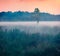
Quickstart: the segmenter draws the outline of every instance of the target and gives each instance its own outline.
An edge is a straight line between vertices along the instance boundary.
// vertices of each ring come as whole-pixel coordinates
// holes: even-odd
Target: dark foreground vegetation
[[[22,32],[16,29],[8,31],[6,30],[4,31],[0,29],[0,56],[60,56],[60,33],[58,33],[58,34],[53,36],[51,33],[51,35],[47,34],[38,34],[40,33],[32,34],[28,34],[24,32]]]

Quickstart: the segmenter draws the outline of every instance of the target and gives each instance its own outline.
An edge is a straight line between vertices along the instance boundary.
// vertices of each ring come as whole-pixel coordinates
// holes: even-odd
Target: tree
[[[38,8],[35,8],[34,13],[35,13],[35,17],[37,21],[38,24],[39,22],[39,14],[40,12]]]
[[[34,12],[37,13],[39,13],[40,12],[38,8],[35,8]]]

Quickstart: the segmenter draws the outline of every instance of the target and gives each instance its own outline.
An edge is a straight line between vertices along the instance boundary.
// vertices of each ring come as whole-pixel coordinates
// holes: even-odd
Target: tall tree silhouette
[[[38,8],[35,8],[34,13],[35,13],[35,17],[37,21],[38,24],[39,22],[39,14],[40,12]]]

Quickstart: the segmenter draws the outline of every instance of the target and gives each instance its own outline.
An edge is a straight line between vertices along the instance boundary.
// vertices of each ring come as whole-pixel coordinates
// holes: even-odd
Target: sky
[[[0,12],[3,11],[20,11],[18,10],[22,11],[26,11],[33,12],[35,8],[40,8],[38,9],[42,12],[44,12],[52,14],[60,14],[60,0],[0,0]]]

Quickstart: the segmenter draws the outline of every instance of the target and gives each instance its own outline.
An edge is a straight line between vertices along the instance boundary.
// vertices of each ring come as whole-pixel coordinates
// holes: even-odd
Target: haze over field
[[[21,31],[23,31],[27,33],[41,33],[54,34],[54,35],[60,32],[60,22],[58,21],[40,21],[39,23],[36,21],[26,21],[22,22],[24,21],[21,21],[17,22],[0,22],[0,28],[1,26],[4,31],[6,30],[10,31],[9,30],[17,29]],[[55,33],[55,31],[56,31],[56,32]]]
[[[20,21],[22,22],[0,22],[0,56],[60,56],[60,22],[56,21],[58,22],[54,21],[55,22],[51,21],[43,21],[42,23],[42,21],[38,23],[39,22],[24,22]]]
[[[60,26],[60,21],[39,21],[39,23],[36,22],[38,21],[23,21],[11,22],[8,21],[4,22],[0,22],[0,26],[5,26],[14,25],[18,26],[16,25],[20,26],[18,25],[27,26]]]

